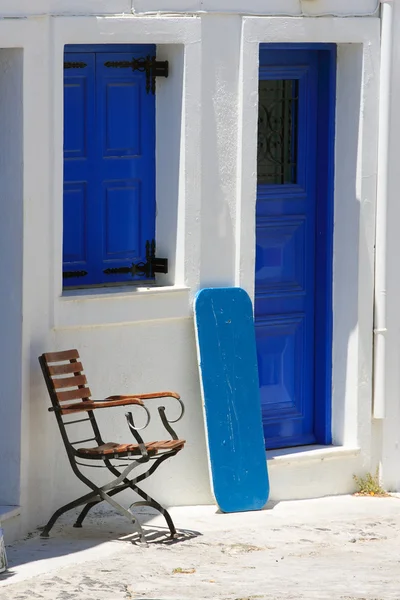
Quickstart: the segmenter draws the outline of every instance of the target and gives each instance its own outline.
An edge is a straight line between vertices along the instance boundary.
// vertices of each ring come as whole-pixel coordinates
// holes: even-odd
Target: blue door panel
[[[318,55],[311,51],[262,51],[260,53],[260,116],[259,145],[262,157],[267,156],[265,164],[261,161],[257,198],[255,301],[255,312],[260,384],[264,431],[267,449],[314,443],[316,439],[314,432],[314,333],[316,192],[316,126],[318,78]],[[268,169],[274,171],[275,156],[285,156],[286,165],[280,171],[281,183],[270,183]],[[286,122],[285,138],[280,134]]]
[[[71,51],[65,53],[65,61],[84,63],[86,67],[65,69],[64,102],[64,271],[88,271],[85,277],[64,279],[64,286],[133,282],[131,274],[104,274],[107,268],[129,266],[133,263],[145,261],[146,241],[155,239],[155,96],[146,92],[146,74],[129,68],[113,68],[105,64],[116,61],[130,61],[134,58],[155,54],[155,46],[142,47],[130,47],[128,52],[105,52],[96,47],[95,51],[86,53]]]
[[[311,342],[305,338],[309,333],[305,316],[300,314],[294,315],[267,318],[257,323],[256,330],[260,378],[260,391],[263,410],[263,418],[264,430],[268,431],[268,442],[270,447],[278,447],[282,445],[282,439],[301,438],[304,443],[312,443],[316,440],[313,431],[313,411],[309,410],[309,397],[304,393],[309,377],[313,375],[313,370],[304,353],[304,347]]]
[[[290,217],[284,217],[258,218],[257,232],[256,281],[257,290],[260,295],[263,291],[269,295],[274,289],[278,292],[304,292],[306,276],[305,249],[306,220],[300,216]]]

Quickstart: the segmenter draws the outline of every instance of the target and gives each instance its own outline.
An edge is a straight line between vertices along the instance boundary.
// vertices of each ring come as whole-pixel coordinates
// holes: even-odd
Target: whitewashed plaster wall
[[[134,13],[163,12],[183,12],[187,13],[194,12],[228,13],[249,15],[312,16],[349,16],[375,15],[379,5],[379,0],[353,0],[349,2],[345,0],[132,0],[132,8]]]
[[[0,86],[3,91],[0,95],[0,137],[2,141],[3,149],[0,155],[1,207],[2,216],[0,222],[0,279],[3,283],[0,295],[1,332],[0,341],[0,378],[3,382],[0,392],[0,455],[2,464],[0,482],[0,505],[10,505],[19,504],[20,457],[21,398],[22,312],[22,275],[23,193],[23,49],[8,48],[0,50]]]
[[[370,466],[371,453],[372,303],[376,148],[379,58],[379,18],[318,19],[246,17],[236,15],[170,16],[127,16],[121,17],[37,17],[0,20],[0,48],[23,48],[23,140],[24,232],[16,249],[16,261],[23,259],[23,284],[19,293],[23,311],[20,374],[15,385],[22,388],[22,410],[20,478],[21,516],[5,524],[15,535],[46,520],[52,510],[81,492],[68,465],[53,416],[47,412],[48,400],[36,358],[43,351],[77,347],[81,352],[94,396],[171,388],[180,391],[188,409],[179,433],[188,440],[188,448],[145,486],[167,504],[203,503],[211,501],[194,345],[191,299],[198,286],[240,284],[253,293],[254,280],[258,48],[259,42],[330,42],[339,43],[335,201],[333,434],[336,448],[270,454],[272,497],[276,499],[345,492],[352,489],[352,474]],[[173,147],[165,163],[158,159],[158,203],[157,235],[163,249],[172,256],[173,270],[155,290],[61,293],[62,217],[62,51],[65,43],[141,43],[150,41],[157,44],[159,55],[171,59],[171,77],[159,83],[157,137],[157,157],[162,157]],[[123,439],[124,411],[116,411],[113,417],[98,417],[106,429],[105,437]],[[43,10],[60,11],[64,3],[43,3]],[[125,2],[103,3],[123,13]],[[91,3],[68,4],[71,13]],[[28,3],[12,2],[23,14]],[[149,435],[158,437],[159,429],[154,426]]]
[[[389,185],[386,252],[387,260],[387,330],[386,337],[387,341],[386,364],[386,418],[377,429],[380,435],[384,484],[391,490],[400,490],[400,309],[400,273],[399,269],[400,253],[400,247],[397,227],[400,217],[400,205],[399,198],[400,174],[398,166],[398,158],[400,154],[399,136],[400,128],[400,116],[398,110],[400,98],[400,79],[398,75],[400,67],[400,8],[398,2],[394,2],[393,46],[391,89],[390,138],[389,155],[392,159],[389,164]]]
[[[91,14],[100,15],[108,15],[156,13],[197,13],[211,12],[243,14],[294,16],[366,16],[376,14],[381,0],[314,0],[34,0],[2,0],[0,14],[9,16],[44,15],[87,15]]]

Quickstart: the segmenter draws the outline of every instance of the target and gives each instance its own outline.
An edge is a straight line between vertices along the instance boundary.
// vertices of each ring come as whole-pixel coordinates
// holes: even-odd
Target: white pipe
[[[387,330],[386,315],[387,259],[386,253],[387,243],[388,176],[389,172],[390,111],[391,103],[391,87],[390,83],[392,66],[393,0],[382,0],[381,48],[379,110],[378,159],[377,193],[375,259],[375,294],[374,317],[374,363],[373,418],[382,420],[385,416],[386,382],[386,334]]]

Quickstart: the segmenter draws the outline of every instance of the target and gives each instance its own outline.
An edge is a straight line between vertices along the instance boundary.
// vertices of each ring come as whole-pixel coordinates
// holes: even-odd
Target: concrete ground
[[[36,532],[25,540],[7,547],[10,570],[0,577],[0,600],[110,600],[131,599],[164,600],[206,599],[237,600],[276,599],[383,600],[400,599],[400,497],[370,498],[344,496],[313,500],[281,502],[260,512],[226,515],[218,513],[213,506],[178,508],[171,511],[181,536],[174,544],[167,540],[163,521],[148,514],[141,515],[147,532],[148,548],[138,544],[127,522],[120,516],[94,512],[83,529],[72,529],[73,515],[67,516],[62,523],[54,528],[51,539],[41,540]]]

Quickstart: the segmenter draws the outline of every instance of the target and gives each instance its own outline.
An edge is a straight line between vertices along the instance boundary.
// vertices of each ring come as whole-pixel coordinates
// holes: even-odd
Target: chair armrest
[[[171,425],[181,420],[185,412],[185,407],[178,393],[170,391],[161,392],[146,394],[138,394],[134,396],[125,396],[121,395],[108,397],[106,400],[112,400],[115,402],[119,402],[126,401],[132,398],[138,399],[140,402],[148,400],[167,398],[174,398],[179,403],[181,410],[180,415],[175,419],[168,419],[166,415],[166,410],[164,406],[157,407],[163,425],[166,430],[171,436],[175,440],[179,439]],[[133,431],[131,424],[130,425],[131,431]],[[128,423],[129,425],[129,418]]]
[[[136,397],[127,397],[125,398],[121,398],[118,400],[113,400],[109,398],[102,400],[96,400],[84,401],[79,403],[67,404],[60,405],[60,411],[64,414],[71,414],[77,412],[81,412],[113,407],[132,405],[139,405],[144,407],[144,403],[140,399]]]
[[[117,395],[108,397],[106,400],[110,399],[115,400],[133,398],[133,397],[142,400],[157,399],[162,398],[166,398],[170,397],[179,400],[181,396],[175,392],[169,391],[164,391],[166,392],[161,392],[145,394],[123,395]]]

